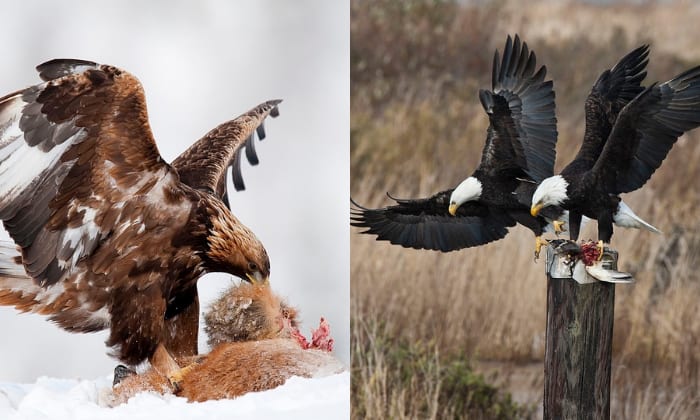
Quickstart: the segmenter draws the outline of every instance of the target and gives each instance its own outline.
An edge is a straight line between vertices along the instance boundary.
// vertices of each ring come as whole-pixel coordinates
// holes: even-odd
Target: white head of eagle
[[[477,200],[480,198],[482,191],[482,184],[476,177],[468,177],[457,186],[452,193],[450,198],[449,213],[454,216],[459,208],[464,202]]]
[[[568,199],[567,191],[568,183],[561,175],[556,175],[545,179],[541,182],[535,191],[532,198],[531,215],[536,216],[544,208],[550,206],[558,206]]]

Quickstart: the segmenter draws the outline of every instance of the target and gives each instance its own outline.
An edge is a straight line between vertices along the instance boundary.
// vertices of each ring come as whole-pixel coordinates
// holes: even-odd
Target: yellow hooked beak
[[[261,273],[257,270],[254,274],[248,273],[246,273],[247,280],[252,284],[254,285],[261,284],[259,285],[264,285],[268,283],[269,279],[270,278],[264,277],[263,277]]]
[[[531,208],[530,214],[534,217],[536,217],[542,209],[543,207],[543,205],[540,201],[540,203],[534,204]]]
[[[451,215],[454,216],[456,215],[457,210],[459,206],[455,203],[451,203],[448,210]]]

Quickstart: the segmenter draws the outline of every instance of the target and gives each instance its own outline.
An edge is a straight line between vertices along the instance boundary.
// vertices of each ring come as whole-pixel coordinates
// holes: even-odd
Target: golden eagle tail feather
[[[8,241],[0,241],[0,305],[7,306],[13,306],[17,309],[23,312],[39,312],[41,302],[35,298],[42,290],[40,286],[34,282],[32,278],[27,275],[21,262],[21,256],[15,244]]]

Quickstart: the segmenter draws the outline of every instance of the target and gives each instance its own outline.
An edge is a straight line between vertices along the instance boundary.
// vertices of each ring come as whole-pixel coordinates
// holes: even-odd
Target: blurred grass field
[[[491,64],[494,48],[502,49],[507,34],[518,33],[537,54],[538,64],[546,64],[556,92],[559,137],[556,170],[561,169],[576,153],[583,134],[583,103],[596,77],[630,50],[643,43],[652,43],[646,83],[668,80],[681,71],[699,64],[700,6],[692,2],[643,2],[601,5],[577,2],[535,1],[524,7],[520,1],[472,2],[412,0],[353,0],[351,4],[351,196],[370,208],[390,204],[384,192],[400,197],[421,197],[454,186],[471,173],[479,161],[488,121],[478,101],[477,89],[490,86]],[[533,263],[533,233],[516,226],[505,239],[485,246],[446,254],[406,249],[378,241],[353,229],[351,237],[351,282],[353,418],[493,418],[536,417],[542,396],[546,290],[543,261]],[[620,252],[620,268],[635,274],[636,284],[616,287],[613,360],[612,419],[667,419],[692,418],[700,412],[700,182],[700,128],[681,138],[649,183],[623,198],[638,214],[664,232],[661,236],[644,231],[617,229],[611,244]],[[455,368],[457,361],[467,361],[482,377]],[[454,388],[454,372],[466,378],[465,386]],[[580,238],[595,237],[595,227],[592,223]],[[466,402],[450,396],[461,393],[472,399]],[[506,393],[510,392],[518,404],[513,404]]]

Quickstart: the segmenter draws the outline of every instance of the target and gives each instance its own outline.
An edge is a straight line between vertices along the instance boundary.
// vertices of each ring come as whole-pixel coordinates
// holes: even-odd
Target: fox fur
[[[303,348],[297,328],[297,311],[273,293],[268,284],[260,285],[241,284],[230,289],[214,302],[205,317],[205,330],[209,336],[209,343],[212,348],[209,354],[177,359],[178,363],[186,372],[175,390],[166,376],[152,368],[141,374],[135,374],[125,378],[113,388],[108,404],[115,405],[123,403],[136,394],[145,391],[182,396],[193,402],[237,397],[246,393],[271,389],[281,385],[292,376],[311,377],[324,376],[344,371],[344,366],[329,351]]]

